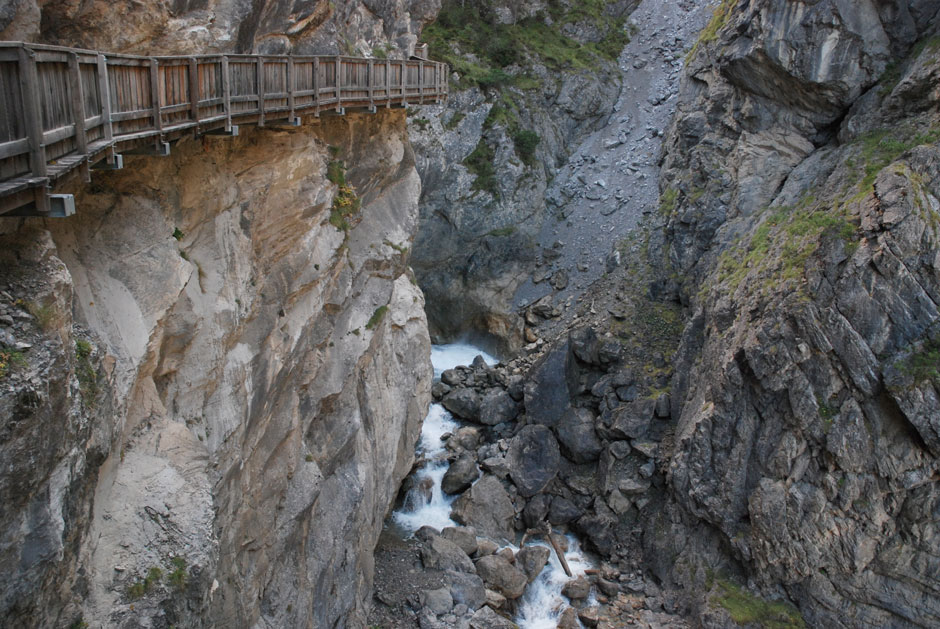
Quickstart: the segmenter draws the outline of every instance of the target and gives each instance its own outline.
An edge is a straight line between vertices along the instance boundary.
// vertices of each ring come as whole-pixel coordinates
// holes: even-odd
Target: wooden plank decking
[[[121,150],[168,155],[169,143],[187,133],[237,134],[238,124],[300,124],[300,116],[325,112],[342,114],[352,108],[375,112],[377,107],[400,107],[443,101],[448,92],[448,67],[432,61],[371,59],[338,56],[213,55],[168,57],[142,57],[17,42],[0,42],[0,216],[63,216],[75,211],[70,195],[52,195],[55,185],[67,177],[78,173],[88,182],[92,166],[116,168],[121,166]]]

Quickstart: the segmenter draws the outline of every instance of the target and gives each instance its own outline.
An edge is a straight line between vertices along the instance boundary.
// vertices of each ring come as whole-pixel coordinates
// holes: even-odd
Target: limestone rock
[[[557,473],[560,462],[560,455],[557,441],[551,431],[543,425],[529,425],[520,430],[511,441],[508,453],[510,475],[520,494],[525,497],[530,497],[544,489],[554,478]]]
[[[529,545],[519,551],[516,556],[516,566],[520,568],[526,575],[529,583],[535,580],[548,562],[550,557],[551,552],[547,547],[538,545]]]
[[[510,599],[519,598],[523,593],[528,582],[526,575],[504,558],[499,555],[488,555],[477,560],[476,565],[477,573],[489,587]]]
[[[470,455],[461,455],[451,464],[441,480],[441,488],[445,493],[452,494],[458,494],[469,488],[479,475],[479,471],[477,467],[475,458]]]
[[[502,540],[512,539],[514,535],[513,522],[515,509],[509,496],[498,479],[491,476],[485,476],[459,497],[452,507],[452,517],[461,524],[474,527],[478,533]]]

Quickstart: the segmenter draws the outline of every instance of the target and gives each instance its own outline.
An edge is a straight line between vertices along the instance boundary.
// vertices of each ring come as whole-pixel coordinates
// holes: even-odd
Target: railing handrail
[[[259,124],[285,119],[298,126],[301,114],[333,110],[342,115],[347,107],[362,107],[374,112],[378,106],[390,107],[441,101],[448,92],[448,69],[445,64],[421,59],[382,59],[336,55],[209,54],[143,56],[23,42],[0,42],[0,86],[9,94],[0,113],[0,216],[19,203],[35,202],[40,214],[48,212],[48,189],[63,175],[80,168],[89,180],[88,166],[106,157],[113,164],[117,148],[135,147],[142,140],[152,137],[159,152],[167,154],[172,136],[186,130],[238,132],[233,121]],[[19,194],[15,200],[4,199]]]

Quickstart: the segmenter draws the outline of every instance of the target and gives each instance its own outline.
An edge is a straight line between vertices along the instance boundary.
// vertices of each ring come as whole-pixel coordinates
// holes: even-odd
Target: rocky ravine
[[[458,500],[457,516],[480,531],[488,524],[466,507],[508,495],[513,508],[503,523],[519,531],[546,519],[558,530],[574,531],[608,562],[594,579],[603,607],[588,611],[579,597],[568,597],[585,621],[603,626],[680,624],[677,614],[700,626],[933,627],[940,621],[935,522],[940,496],[937,441],[940,400],[940,150],[940,42],[936,3],[740,2],[723,1],[689,57],[677,101],[677,115],[666,137],[660,198],[646,246],[620,248],[626,264],[599,281],[565,315],[545,305],[544,339],[505,367],[456,370],[434,391],[450,410],[479,426],[452,435],[452,481],[468,469],[485,475]],[[485,412],[486,400],[508,396],[514,403],[510,414]],[[513,603],[494,599],[490,606],[511,614]],[[539,452],[521,460],[513,452]]]
[[[296,130],[243,128],[239,138],[182,139],[166,160],[127,156],[124,171],[96,175],[92,185],[75,187],[78,215],[66,221],[7,220],[1,225],[4,262],[0,285],[2,452],[0,538],[5,570],[0,580],[0,625],[59,627],[82,621],[94,626],[325,626],[361,622],[371,589],[372,553],[383,518],[414,457],[414,445],[430,394],[429,342],[423,300],[408,267],[421,189],[402,111],[313,121]],[[392,48],[409,38],[434,5],[391,3],[373,13],[366,4],[314,2],[291,8],[285,3],[254,3],[265,19],[246,35],[240,26],[260,23],[240,2],[159,4],[137,13],[129,3],[42,6],[22,2],[3,15],[4,37],[20,36],[111,50],[158,53],[267,49],[272,32],[298,50],[315,50],[317,25],[342,23],[353,39]],[[214,45],[187,33],[205,28],[210,10],[219,18],[209,25]],[[21,21],[40,10],[42,19]]]
[[[432,336],[443,342],[471,331],[503,350],[517,350],[524,342],[524,328],[513,304],[516,291],[543,257],[538,237],[544,223],[553,221],[546,206],[546,193],[553,178],[584,137],[606,126],[622,87],[615,56],[584,52],[608,40],[618,40],[622,36],[612,31],[638,4],[629,0],[593,3],[587,8],[576,2],[493,0],[473,5],[479,13],[469,14],[493,41],[467,43],[457,26],[434,26],[444,30],[444,46],[467,70],[453,74],[451,98],[442,107],[430,107],[411,120],[410,129],[424,186],[421,203],[422,220],[414,255],[414,269],[427,299]],[[581,50],[575,62],[559,61],[553,44]],[[519,133],[533,133],[536,143],[529,154],[520,149]],[[491,47],[504,36],[518,49],[493,53]],[[466,6],[457,0],[449,0],[444,9]]]

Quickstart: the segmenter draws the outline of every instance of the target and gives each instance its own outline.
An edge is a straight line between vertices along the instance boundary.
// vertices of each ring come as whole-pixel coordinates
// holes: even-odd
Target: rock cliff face
[[[334,3],[328,0],[167,0],[143,3],[128,0],[54,3],[35,0],[15,0],[0,9],[0,37],[6,40],[35,41],[117,52],[145,54],[199,54],[221,52],[284,54],[291,52],[299,54],[408,55],[412,52],[422,25],[433,19],[440,7],[440,0],[372,0]]]
[[[616,59],[626,39],[624,21],[637,2],[522,2],[499,0],[471,5],[454,1],[446,3],[440,19],[425,33],[435,57],[450,62],[455,72],[452,82],[454,92],[447,104],[413,119],[410,127],[423,184],[421,226],[415,249],[414,268],[427,299],[432,335],[448,340],[470,331],[497,338],[503,349],[520,347],[523,342],[523,323],[514,310],[514,294],[542,258],[553,254],[549,248],[543,254],[538,237],[544,223],[552,221],[546,202],[547,187],[580,139],[605,125],[621,90]]]
[[[100,178],[92,190],[78,194],[75,219],[9,231],[5,239],[12,252],[43,250],[33,256],[56,273],[33,275],[43,288],[58,277],[56,316],[66,317],[72,295],[76,316],[111,365],[108,385],[94,397],[115,400],[112,413],[85,413],[65,457],[50,444],[41,448],[49,467],[32,473],[48,477],[48,488],[34,491],[31,533],[11,524],[4,536],[19,545],[21,561],[37,552],[29,535],[50,528],[49,543],[80,545],[79,571],[84,590],[63,599],[83,598],[85,620],[116,626],[137,626],[143,617],[163,617],[172,624],[220,623],[235,626],[331,626],[360,612],[370,590],[371,552],[387,509],[410,465],[430,382],[429,347],[421,293],[411,281],[405,254],[416,227],[419,184],[401,112],[335,119],[291,132],[251,129],[235,140],[182,141],[169,159],[129,158],[125,171]],[[345,232],[330,222],[336,186],[325,177],[330,162],[349,164],[346,176],[361,197],[362,207]],[[13,417],[28,428],[45,416],[60,423],[57,407],[80,407],[81,385],[51,387]],[[12,376],[24,385],[4,400],[20,406],[41,372],[40,356],[30,349]],[[47,341],[64,384],[75,361],[70,326],[64,324],[62,338]],[[26,592],[16,602],[17,618],[37,618]],[[73,517],[62,505],[63,486],[82,507]],[[92,493],[95,507],[90,536],[82,536]],[[42,612],[50,627],[59,621],[51,607]],[[13,449],[3,460],[28,461]],[[38,560],[61,566],[44,552]],[[41,291],[26,298],[39,303]]]
[[[82,620],[93,626],[336,626],[361,624],[371,592],[372,552],[387,510],[412,462],[421,420],[427,410],[431,373],[423,298],[410,271],[408,252],[417,229],[420,184],[402,110],[313,120],[294,130],[242,128],[240,137],[182,139],[169,158],[126,157],[124,171],[96,175],[92,185],[75,187],[77,215],[65,221],[7,220],[2,224],[3,270],[0,280],[0,406],[3,422],[1,491],[6,505],[0,522],[5,570],[0,580],[0,625],[58,627]],[[432,5],[345,3],[339,13],[330,3],[159,3],[124,20],[124,4],[47,5],[31,30],[18,31],[33,5],[19,2],[3,34],[100,48],[161,53],[274,48],[269,33],[293,33],[291,20],[306,20],[289,48],[305,52],[334,31],[314,31],[320,10],[328,24],[344,24],[355,42],[381,36],[386,48],[405,45]],[[207,39],[191,39],[186,28],[200,31],[214,12]],[[254,25],[247,36],[238,24]]]
[[[665,250],[654,249],[676,272],[658,287],[675,287],[694,313],[679,349],[672,408],[678,422],[668,478],[675,500],[694,517],[711,524],[730,555],[759,586],[788,593],[810,624],[820,626],[930,626],[938,623],[934,516],[940,495],[937,440],[937,336],[940,271],[937,227],[940,191],[937,73],[940,69],[937,44],[938,8],[931,2],[767,2],[722,2],[692,55],[680,95],[679,113],[667,139],[662,188],[667,225]],[[690,585],[702,563],[674,524],[671,532],[650,537],[650,550],[670,552],[676,563],[659,574]]]

